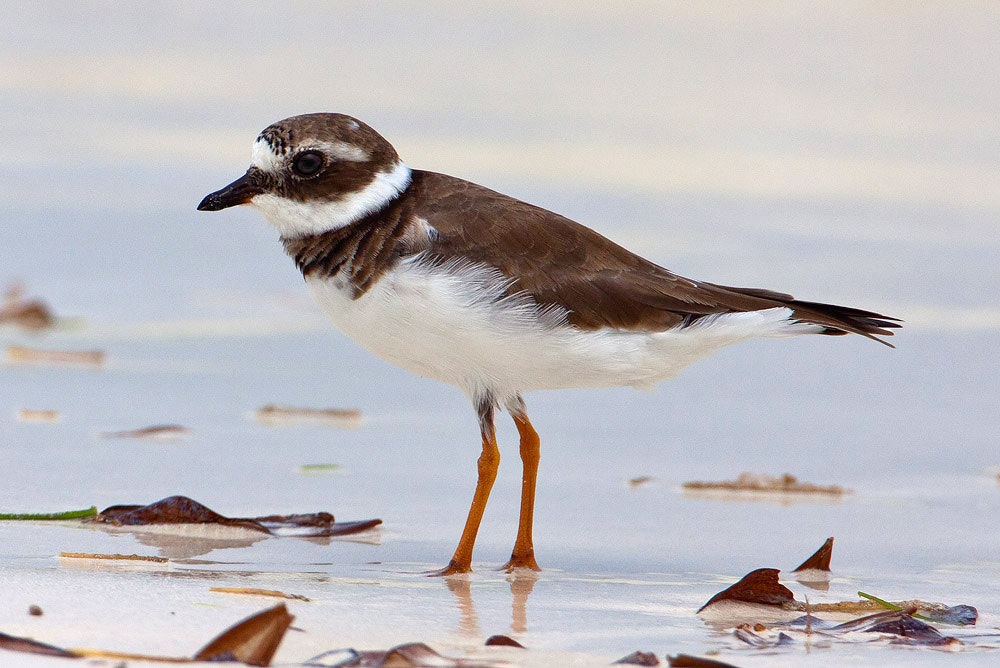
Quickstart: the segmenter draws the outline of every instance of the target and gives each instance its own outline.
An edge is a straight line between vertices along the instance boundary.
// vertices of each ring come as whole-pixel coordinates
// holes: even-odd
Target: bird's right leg
[[[478,480],[473,500],[463,532],[455,552],[448,566],[430,574],[440,576],[471,572],[471,563],[474,544],[485,508],[493,485],[496,478],[500,457],[496,439],[494,424],[494,401],[492,397],[486,397],[476,402],[482,438],[482,453],[478,460]]]

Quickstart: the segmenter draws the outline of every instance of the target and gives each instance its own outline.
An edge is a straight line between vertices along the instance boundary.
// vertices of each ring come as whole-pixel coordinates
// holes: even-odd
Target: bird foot
[[[497,570],[510,573],[518,569],[528,569],[536,572],[541,570],[536,561],[532,552],[525,556],[512,555],[509,561]]]
[[[463,565],[459,564],[452,560],[447,566],[441,569],[424,572],[426,576],[433,577],[440,577],[461,574],[472,573],[471,565]]]

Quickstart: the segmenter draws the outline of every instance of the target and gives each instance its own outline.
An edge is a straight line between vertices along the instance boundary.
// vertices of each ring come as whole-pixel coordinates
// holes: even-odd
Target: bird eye
[[[299,176],[308,177],[317,174],[323,166],[325,161],[323,155],[317,151],[306,151],[296,156],[293,161],[292,166],[293,171]]]

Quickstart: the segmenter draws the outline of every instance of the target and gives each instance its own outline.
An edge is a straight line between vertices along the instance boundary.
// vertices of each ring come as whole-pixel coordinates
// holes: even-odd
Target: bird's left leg
[[[430,573],[430,575],[443,576],[471,572],[471,564],[474,544],[485,508],[496,477],[500,459],[494,425],[494,400],[491,395],[479,399],[476,404],[480,424],[482,440],[482,453],[477,463],[478,471],[478,480],[472,504],[459,543],[449,564],[443,569]]]
[[[534,570],[540,570],[534,555],[532,534],[533,514],[537,473],[540,456],[540,439],[529,421],[523,399],[519,395],[506,402],[506,407],[512,416],[520,436],[520,454],[523,466],[522,488],[518,532],[510,560],[501,569],[510,571],[516,568],[526,568]]]

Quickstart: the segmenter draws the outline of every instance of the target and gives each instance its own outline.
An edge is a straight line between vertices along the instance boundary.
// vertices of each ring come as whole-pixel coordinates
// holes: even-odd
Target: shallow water
[[[211,586],[275,588],[314,599],[288,603],[297,620],[276,658],[290,664],[336,647],[378,648],[418,639],[452,655],[496,656],[527,665],[604,665],[639,648],[664,654],[709,652],[738,665],[919,665],[940,662],[939,651],[876,644],[749,650],[693,614],[710,596],[755,567],[793,568],[832,534],[834,578],[827,594],[787,582],[800,601],[851,600],[859,589],[892,600],[913,598],[979,607],[981,633],[1000,626],[996,389],[998,385],[1000,149],[994,7],[926,2],[923,10],[809,6],[757,16],[726,6],[604,8],[470,4],[289,5],[280,12],[218,3],[164,3],[140,9],[81,3],[12,7],[0,45],[0,118],[8,132],[0,147],[0,280],[15,279],[84,326],[38,336],[2,329],[0,344],[107,350],[105,369],[0,366],[0,432],[8,465],[0,468],[0,511],[41,511],[150,501],[184,493],[229,516],[329,510],[341,520],[384,519],[373,541],[272,539],[237,545],[116,533],[66,524],[0,523],[0,631],[66,646],[189,655],[228,625],[273,601],[208,592]],[[758,285],[890,313],[908,321],[893,351],[856,337],[751,342],[724,351],[649,394],[622,389],[540,393],[526,398],[543,446],[536,515],[537,581],[499,574],[515,535],[520,473],[512,424],[500,417],[501,469],[478,541],[474,576],[449,582],[415,574],[445,563],[460,532],[474,484],[478,437],[472,410],[458,391],[402,372],[368,355],[325,324],[272,233],[251,210],[207,216],[193,210],[202,196],[240,175],[255,131],[282,116],[321,109],[351,112],[384,132],[411,165],[455,173],[567,214],[680,273],[725,284]],[[782,473],[854,490],[837,503],[730,501],[684,495],[683,481],[731,479],[743,471]],[[359,430],[260,426],[251,413],[267,403],[362,409],[366,423]],[[170,556],[166,567],[60,561],[59,552],[116,552]],[[175,442],[99,439],[98,432],[180,423],[193,432]],[[59,410],[58,424],[26,424],[13,417],[22,408]],[[532,651],[479,649],[494,632],[514,635]],[[949,660],[991,666],[997,653],[969,646]],[[55,665],[55,659],[4,654],[5,665]],[[305,464],[338,464],[330,475],[302,475]],[[294,38],[313,21],[326,28],[322,37]],[[642,474],[655,480],[634,490],[626,482]]]

